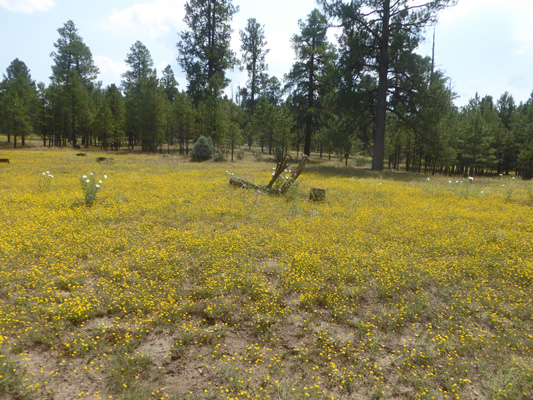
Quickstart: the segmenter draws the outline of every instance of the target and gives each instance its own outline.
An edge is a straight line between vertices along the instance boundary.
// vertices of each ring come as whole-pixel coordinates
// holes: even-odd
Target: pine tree
[[[17,145],[17,136],[21,136],[21,145],[25,146],[25,137],[33,133],[33,121],[37,103],[37,95],[35,87],[35,83],[32,79],[26,64],[18,59],[14,59],[8,67],[4,76],[3,80],[0,84],[0,103],[1,107],[0,116],[0,128],[8,135],[8,143],[13,136],[13,144],[16,149]]]
[[[327,14],[339,20],[343,31],[345,45],[343,51],[352,57],[346,57],[355,73],[361,73],[367,71],[377,76],[377,92],[375,108],[375,116],[374,143],[372,169],[382,171],[385,152],[385,133],[388,108],[391,89],[402,89],[394,78],[402,71],[403,59],[414,51],[423,32],[424,27],[435,20],[438,12],[456,2],[456,0],[436,0],[414,3],[407,0],[399,0],[395,1],[355,0],[347,2],[340,0],[319,0]]]
[[[184,20],[189,30],[180,33],[180,40],[177,45],[179,52],[178,62],[187,75],[188,85],[187,91],[196,106],[203,99],[210,96],[218,97],[221,91],[229,82],[226,76],[226,71],[234,67],[236,60],[235,55],[230,47],[232,29],[230,24],[234,14],[238,11],[238,7],[234,7],[231,0],[189,0],[185,6],[186,15]]]
[[[240,31],[242,59],[244,64],[241,68],[246,70],[248,74],[248,83],[250,100],[249,109],[252,116],[255,109],[257,95],[260,88],[261,78],[267,67],[265,57],[269,50],[264,48],[267,44],[265,36],[264,27],[259,24],[255,18],[249,18],[245,29]]]
[[[162,123],[162,96],[150,52],[142,42],[137,41],[130,49],[125,61],[129,65],[130,69],[122,75],[123,79],[122,84],[126,99],[126,119],[127,123],[126,130],[130,147],[132,148],[140,141],[143,151],[156,151],[157,147],[160,143],[160,138]]]
[[[63,143],[70,141],[76,146],[78,136],[82,131],[86,131],[92,115],[95,111],[91,109],[92,105],[88,100],[99,71],[94,63],[90,49],[83,41],[74,23],[70,20],[57,30],[60,36],[54,46],[57,50],[50,54],[54,62],[51,79],[56,97],[54,106],[60,108],[55,110],[58,133],[63,139]],[[84,142],[87,140],[87,132],[85,132]],[[60,145],[60,141],[56,140],[56,145]]]
[[[304,154],[309,156],[311,151],[311,142],[314,129],[315,131],[317,111],[320,106],[319,101],[320,93],[324,87],[323,79],[329,66],[333,62],[335,55],[332,47],[327,40],[327,21],[316,8],[309,15],[306,22],[298,21],[302,33],[293,36],[292,43],[297,56],[297,61],[286,78],[288,87],[294,88],[293,101],[301,104],[302,108],[305,133],[304,142]]]

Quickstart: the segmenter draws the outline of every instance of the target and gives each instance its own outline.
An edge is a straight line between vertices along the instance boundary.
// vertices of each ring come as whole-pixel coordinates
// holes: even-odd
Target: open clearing
[[[505,177],[465,179],[389,173],[377,174],[313,159],[288,197],[272,196],[229,186],[227,170],[257,183],[267,183],[274,163],[250,161],[194,164],[178,156],[116,154],[104,164],[94,160],[105,153],[90,153],[83,158],[68,150],[35,151],[0,151],[11,163],[0,165],[0,399],[243,399],[247,398],[310,399],[533,399],[533,184]],[[92,172],[99,179],[107,175],[92,207],[85,206],[79,178]],[[327,188],[326,202],[313,204],[306,199],[311,187]]]

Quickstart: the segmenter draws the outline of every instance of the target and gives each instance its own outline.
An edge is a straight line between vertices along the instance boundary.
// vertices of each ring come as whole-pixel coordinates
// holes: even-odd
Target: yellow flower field
[[[287,196],[274,196],[228,185],[229,172],[259,183],[268,183],[273,162],[193,163],[179,156],[89,153],[85,158],[67,150],[1,152],[11,163],[0,165],[0,399],[523,399],[533,399],[533,184],[508,177],[466,179],[390,173],[377,174],[313,160]],[[79,179],[92,173],[102,181],[95,203],[86,207]],[[306,198],[312,186],[327,189],[326,202],[312,203]],[[113,157],[108,162],[96,163],[96,156]]]

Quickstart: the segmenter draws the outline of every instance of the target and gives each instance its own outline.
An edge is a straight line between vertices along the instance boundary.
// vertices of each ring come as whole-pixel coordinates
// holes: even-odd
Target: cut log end
[[[325,199],[326,194],[326,190],[322,188],[311,188],[310,190],[309,199],[310,201],[319,202],[324,201]]]

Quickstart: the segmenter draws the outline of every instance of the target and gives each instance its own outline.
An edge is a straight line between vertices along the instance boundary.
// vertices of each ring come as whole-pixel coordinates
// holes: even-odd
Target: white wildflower
[[[101,180],[99,180],[99,183],[102,184],[104,182]]]
[[[82,178],[85,179],[88,177],[85,175],[83,175]]]
[[[88,179],[87,178],[86,183],[90,183],[90,180]]]
[[[108,178],[107,175],[104,175],[104,179],[107,179]]]
[[[94,185],[97,187],[95,188],[100,188],[100,185],[98,184]]]

